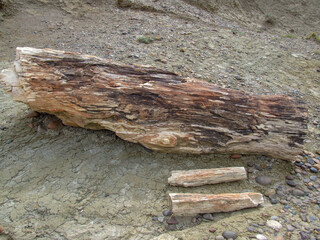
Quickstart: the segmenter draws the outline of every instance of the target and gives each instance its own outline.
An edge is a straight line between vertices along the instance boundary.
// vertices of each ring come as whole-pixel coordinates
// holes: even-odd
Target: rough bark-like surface
[[[264,202],[262,194],[258,193],[245,193],[211,194],[203,194],[181,193],[169,193],[169,204],[171,208],[173,214],[177,216],[192,216],[201,213],[231,212],[247,208],[257,207]]]
[[[147,66],[125,65],[92,56],[48,49],[22,48],[17,48],[17,57],[13,69],[4,71],[2,79],[15,100],[28,104],[32,110],[53,114],[60,118],[64,124],[92,129],[108,129],[114,131],[119,137],[132,142],[139,143],[150,149],[168,152],[211,153],[233,153],[266,155],[287,160],[292,160],[294,156],[300,153],[306,130],[306,110],[302,105],[292,98],[284,96],[260,96],[250,95],[240,91],[220,88],[207,82],[195,79],[182,77],[170,72]]]
[[[184,171],[177,170],[172,172],[172,174],[168,181],[169,185],[188,187],[200,186],[208,184],[215,184],[224,182],[228,182],[246,179],[247,175],[246,171],[244,167],[233,167],[229,168],[225,168],[205,169],[200,169]]]

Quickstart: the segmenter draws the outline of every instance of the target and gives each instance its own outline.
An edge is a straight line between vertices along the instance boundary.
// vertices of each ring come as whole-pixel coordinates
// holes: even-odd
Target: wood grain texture
[[[215,184],[224,182],[228,182],[246,179],[247,175],[246,171],[244,167],[232,167],[228,168],[203,169],[188,170],[184,171],[180,170],[172,171],[171,176],[168,180],[169,185],[178,186],[189,187],[200,186],[208,184]]]
[[[15,100],[26,103],[33,110],[56,115],[67,125],[93,129],[108,129],[115,132],[121,138],[131,142],[139,143],[150,149],[166,152],[246,154],[265,155],[281,159],[292,160],[301,150],[306,131],[307,112],[303,105],[292,98],[285,96],[264,96],[252,95],[239,91],[220,88],[213,84],[201,80],[179,76],[174,73],[148,66],[126,65],[92,56],[75,53],[49,49],[17,48],[17,56],[13,69],[4,71],[1,78],[7,90],[11,92]]]
[[[178,216],[192,216],[201,213],[231,212],[247,208],[251,208],[256,207],[264,203],[263,195],[259,193],[238,193],[216,194],[204,194],[182,193],[169,193],[169,204],[171,208],[173,215]]]

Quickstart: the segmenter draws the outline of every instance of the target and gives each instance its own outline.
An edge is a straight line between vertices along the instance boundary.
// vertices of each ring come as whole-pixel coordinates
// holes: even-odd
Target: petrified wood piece
[[[239,193],[217,194],[203,194],[181,193],[169,193],[169,204],[171,208],[172,212],[175,216],[192,216],[201,213],[231,212],[247,208],[257,207],[264,202],[262,194],[258,193]]]
[[[92,129],[108,129],[113,131],[121,138],[131,142],[139,143],[150,149],[168,152],[247,154],[267,155],[272,157],[290,160],[295,156],[300,153],[306,131],[306,109],[294,99],[286,96],[266,96],[250,95],[243,92],[229,89],[224,89],[205,81],[179,76],[174,73],[148,66],[126,65],[96,57],[77,53],[46,49],[25,48],[17,48],[17,55],[14,67],[10,70],[3,71],[2,79],[8,89],[12,94],[15,100],[26,103],[35,111],[53,114],[62,120],[64,124]]]
[[[224,182],[228,182],[246,179],[247,175],[246,171],[244,167],[229,167],[231,168],[226,168],[204,169],[200,169],[184,171],[178,170],[172,171],[171,177],[168,180],[168,184],[176,186],[191,187],[204,185],[209,184],[215,184]]]

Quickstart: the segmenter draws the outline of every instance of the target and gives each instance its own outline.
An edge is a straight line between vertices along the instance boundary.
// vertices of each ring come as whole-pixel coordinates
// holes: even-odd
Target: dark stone
[[[297,184],[292,180],[287,180],[286,182],[289,186],[294,187],[296,187]]]
[[[296,161],[295,164],[296,166],[300,167],[304,164],[300,161]]]
[[[155,216],[153,217],[152,218],[153,221],[157,221],[159,219]]]
[[[207,213],[203,215],[203,218],[206,220],[213,221],[214,219],[212,215],[213,214]]]
[[[250,232],[256,232],[256,229],[254,227],[250,226],[248,226],[247,230]]]
[[[318,171],[315,167],[311,167],[310,170],[310,171],[314,173],[318,173]]]
[[[222,234],[222,236],[226,239],[236,239],[237,237],[237,233],[233,231],[224,231]]]
[[[168,224],[170,225],[174,225],[178,224],[178,222],[174,216],[171,216],[167,221]]]
[[[309,184],[308,189],[313,191],[314,189],[314,187],[310,185]]]
[[[304,232],[299,232],[301,239],[302,240],[310,240],[311,239],[310,235]]]
[[[209,228],[209,232],[213,233],[217,231],[216,230],[215,228],[211,228],[210,230]]]
[[[109,197],[111,195],[107,193],[103,196],[105,197]]]
[[[6,144],[9,144],[13,142],[13,140],[11,139],[9,140],[8,141],[7,139]]]
[[[255,179],[255,180],[258,184],[266,186],[266,185],[270,185],[272,183],[272,179],[270,177],[266,176],[257,176]]]
[[[172,211],[170,210],[165,210],[164,212],[163,210],[163,215],[165,216],[169,216],[172,215]]]

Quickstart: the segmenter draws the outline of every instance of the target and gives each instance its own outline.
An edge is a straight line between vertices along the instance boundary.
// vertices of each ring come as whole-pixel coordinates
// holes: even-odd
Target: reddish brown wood
[[[60,118],[64,124],[92,129],[108,129],[113,131],[120,137],[129,141],[139,143],[150,149],[168,152],[245,154],[256,154],[291,160],[300,152],[306,132],[306,109],[295,99],[285,96],[264,96],[252,95],[239,91],[221,88],[205,81],[179,76],[173,73],[147,66],[126,65],[92,56],[69,52],[46,49],[24,48],[17,48],[17,58],[13,69],[2,72],[2,78],[7,90],[11,91],[15,100],[26,103],[35,111],[53,114]]]

